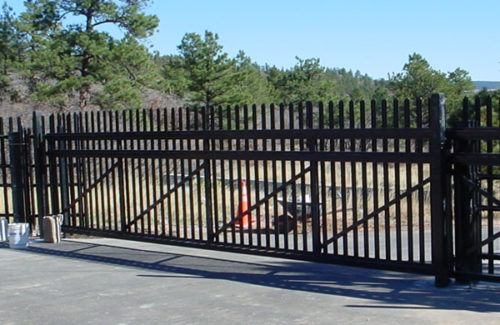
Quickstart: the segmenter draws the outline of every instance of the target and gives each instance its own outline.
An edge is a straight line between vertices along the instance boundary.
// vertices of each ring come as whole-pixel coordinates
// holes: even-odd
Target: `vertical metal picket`
[[[46,196],[46,178],[45,155],[44,137],[43,116],[39,113],[33,112],[34,150],[34,167],[36,188],[37,200],[38,219],[39,225],[42,225],[43,217],[47,215]],[[43,227],[40,227],[40,236],[43,237]]]
[[[49,155],[49,180],[50,184],[51,206],[51,214],[56,214],[60,212],[59,205],[58,186],[57,163],[57,158],[50,152],[56,149],[56,141],[52,139],[47,142],[47,147]],[[49,118],[50,133],[55,135],[55,116],[51,115]]]
[[[210,245],[214,240],[214,232],[212,218],[212,189],[211,185],[212,181],[210,159],[205,159],[203,163],[204,169],[204,174],[205,208],[206,217],[207,237],[207,245]],[[209,130],[212,124],[210,119],[214,119],[214,111],[213,107],[203,107],[202,112],[202,127],[204,131]],[[210,142],[208,138],[203,139],[203,151],[210,151]]]

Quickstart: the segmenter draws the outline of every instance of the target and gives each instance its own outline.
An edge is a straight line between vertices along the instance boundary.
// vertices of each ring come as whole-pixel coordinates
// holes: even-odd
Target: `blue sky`
[[[431,0],[412,1],[408,0],[266,0],[155,0],[146,12],[158,15],[160,22],[159,31],[146,43],[162,54],[176,54],[178,45],[186,32],[203,34],[206,29],[219,34],[219,42],[230,56],[234,56],[239,50],[243,50],[254,61],[262,65],[267,64],[285,68],[292,67],[296,62],[295,57],[306,58],[319,58],[323,66],[356,70],[375,78],[386,78],[389,73],[400,72],[408,59],[408,55],[415,52],[424,56],[434,68],[443,72],[451,71],[458,67],[468,70],[473,80],[489,80],[500,81],[500,0]],[[22,0],[8,0],[18,14],[22,9]]]

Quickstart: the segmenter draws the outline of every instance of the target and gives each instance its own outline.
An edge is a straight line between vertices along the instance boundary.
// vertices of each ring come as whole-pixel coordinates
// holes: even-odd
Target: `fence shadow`
[[[232,259],[200,256],[137,249],[80,241],[64,241],[60,244],[56,245],[39,242],[32,243],[27,251],[33,253],[44,254],[108,264],[125,266],[149,272],[137,273],[137,277],[171,278],[180,276],[233,281],[254,285],[300,291],[371,300],[370,304],[344,305],[349,308],[383,308],[465,310],[477,312],[498,312],[500,308],[500,284],[489,284],[461,285],[453,284],[446,288],[435,288],[433,277],[395,272],[298,261],[278,259],[268,259],[264,262],[237,261]],[[0,242],[0,248],[5,249],[7,245]]]

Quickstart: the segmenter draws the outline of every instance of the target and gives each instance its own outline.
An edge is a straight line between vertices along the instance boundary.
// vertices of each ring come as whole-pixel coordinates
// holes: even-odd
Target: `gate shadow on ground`
[[[140,277],[152,277],[156,278],[187,277],[226,280],[268,287],[322,294],[365,299],[372,302],[358,305],[345,305],[351,308],[389,308],[465,310],[479,312],[500,312],[500,284],[480,283],[472,286],[453,284],[446,288],[435,288],[432,277],[419,275],[326,264],[279,259],[268,259],[264,262],[244,262],[235,260],[144,250],[76,241],[64,241],[57,245],[34,242],[26,251],[135,268],[150,271],[136,275]],[[0,247],[5,248],[5,244],[0,243]]]

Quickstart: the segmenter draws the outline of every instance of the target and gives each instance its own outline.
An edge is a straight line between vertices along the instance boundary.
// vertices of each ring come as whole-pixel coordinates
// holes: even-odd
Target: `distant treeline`
[[[500,90],[500,81],[473,81],[474,85],[475,85],[476,89],[482,90],[483,89],[489,89]]]

